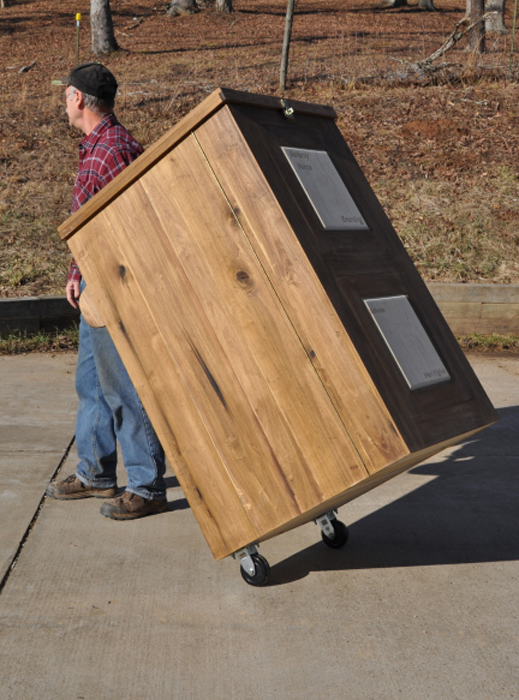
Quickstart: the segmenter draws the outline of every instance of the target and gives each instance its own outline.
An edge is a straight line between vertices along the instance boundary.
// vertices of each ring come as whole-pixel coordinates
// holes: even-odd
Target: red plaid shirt
[[[79,163],[73,193],[71,213],[75,212],[89,199],[100,190],[143,152],[142,147],[118,121],[114,114],[108,114],[79,145]],[[81,273],[73,260],[67,280],[81,280]]]

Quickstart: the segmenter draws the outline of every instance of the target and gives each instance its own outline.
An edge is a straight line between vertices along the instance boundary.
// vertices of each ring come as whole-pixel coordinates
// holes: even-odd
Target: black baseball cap
[[[114,76],[106,67],[99,63],[84,63],[74,68],[66,78],[52,81],[52,84],[66,86],[70,85],[87,94],[102,99],[109,100],[114,99],[116,94],[118,85]]]

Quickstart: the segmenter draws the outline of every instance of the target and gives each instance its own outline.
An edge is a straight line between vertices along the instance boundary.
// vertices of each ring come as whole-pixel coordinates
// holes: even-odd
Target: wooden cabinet
[[[278,99],[219,88],[60,227],[150,417],[215,558],[219,558],[297,526],[343,504],[402,471],[497,420],[495,412],[337,128],[331,107],[295,102],[293,118],[287,118]]]

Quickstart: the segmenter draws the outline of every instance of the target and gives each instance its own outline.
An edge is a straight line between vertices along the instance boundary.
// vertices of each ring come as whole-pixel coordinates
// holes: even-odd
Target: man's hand
[[[65,290],[67,299],[70,304],[76,309],[79,307],[78,302],[80,294],[80,284],[79,280],[72,279],[67,282]]]

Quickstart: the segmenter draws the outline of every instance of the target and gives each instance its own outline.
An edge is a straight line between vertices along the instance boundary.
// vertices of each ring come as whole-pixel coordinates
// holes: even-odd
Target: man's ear
[[[75,93],[74,94],[74,99],[76,102],[79,109],[83,109],[84,107],[84,100],[82,91],[76,89]]]

